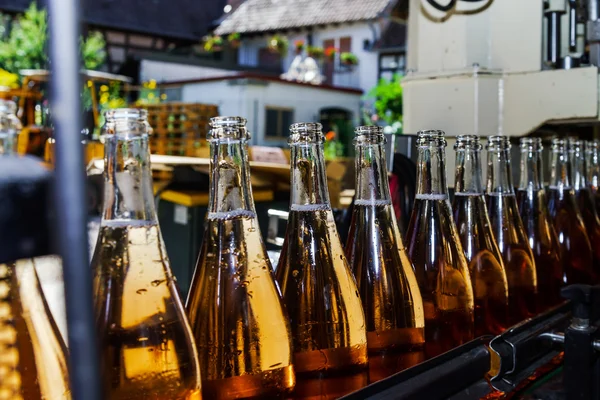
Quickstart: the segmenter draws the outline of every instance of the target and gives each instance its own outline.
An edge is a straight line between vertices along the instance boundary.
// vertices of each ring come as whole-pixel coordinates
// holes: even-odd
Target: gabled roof
[[[143,33],[157,36],[195,41],[200,39],[210,30],[214,27],[214,21],[222,15],[226,0],[82,0],[81,3],[83,20],[89,24],[100,27]],[[0,10],[5,10],[13,12],[22,12],[28,7],[31,0],[0,0]],[[37,0],[38,4],[45,5],[48,0]]]
[[[221,35],[236,32],[243,34],[274,31],[328,24],[352,22],[370,20],[377,18],[397,2],[394,0],[247,0],[228,16],[223,21],[214,33]]]

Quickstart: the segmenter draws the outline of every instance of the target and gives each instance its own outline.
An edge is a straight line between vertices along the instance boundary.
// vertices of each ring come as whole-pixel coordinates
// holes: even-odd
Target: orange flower
[[[325,136],[325,137],[327,141],[331,141],[331,140],[335,139],[336,135],[335,131],[331,130],[333,131],[326,132],[328,133]]]

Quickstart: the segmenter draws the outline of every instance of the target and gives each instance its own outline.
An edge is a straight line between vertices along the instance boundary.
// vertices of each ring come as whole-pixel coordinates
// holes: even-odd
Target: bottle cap
[[[0,157],[0,209],[0,263],[3,263],[50,254],[49,231],[49,221],[52,208],[49,202],[51,173],[41,165],[39,161],[32,157],[22,157],[8,155]]]

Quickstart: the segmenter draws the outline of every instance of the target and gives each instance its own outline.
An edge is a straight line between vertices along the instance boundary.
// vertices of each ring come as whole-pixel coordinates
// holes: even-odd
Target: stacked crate
[[[209,118],[218,116],[218,107],[214,105],[193,103],[163,103],[143,106],[148,110],[148,120],[153,129],[150,141],[152,154],[201,157],[206,156],[207,148],[206,135],[208,131]]]

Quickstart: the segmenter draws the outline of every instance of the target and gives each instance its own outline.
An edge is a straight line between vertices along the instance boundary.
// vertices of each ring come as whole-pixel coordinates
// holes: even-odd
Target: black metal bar
[[[483,379],[490,368],[490,354],[486,345],[492,337],[488,336],[479,338],[432,359],[389,377],[350,394],[341,399],[346,400],[361,400],[365,399],[378,400],[439,399],[446,399],[467,387]]]
[[[79,5],[77,0],[48,0],[49,18],[51,74],[51,93],[52,117],[55,130],[56,176],[54,191],[57,218],[56,233],[58,252],[63,261],[69,346],[69,366],[72,395],[73,400],[101,400],[101,392],[95,330],[93,317],[91,272],[89,266],[86,220],[84,162],[81,135],[80,91],[81,87],[79,52]]]
[[[556,330],[563,331],[567,325],[571,315],[569,303],[565,303],[553,309],[526,321],[514,326],[504,333],[494,338],[490,343],[490,347],[497,357],[499,362],[499,366],[495,376],[492,377],[492,381],[498,381],[504,378],[508,375],[516,375],[523,369],[528,367],[534,361],[552,351],[553,347],[552,341],[540,335],[544,333],[551,332]]]

